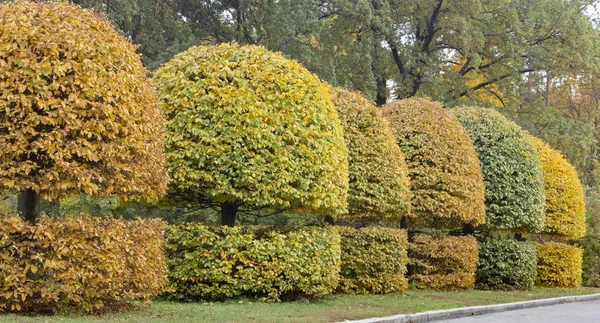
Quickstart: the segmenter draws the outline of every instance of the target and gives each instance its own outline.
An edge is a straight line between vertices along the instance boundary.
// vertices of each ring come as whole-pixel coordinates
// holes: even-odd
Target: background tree
[[[39,196],[49,199],[69,197],[84,192],[91,195],[140,195],[155,198],[166,192],[166,175],[162,153],[162,135],[163,120],[145,70],[132,45],[114,31],[110,23],[88,11],[65,3],[38,3],[19,1],[0,5],[0,147],[0,188],[22,192],[25,203],[25,218],[34,223],[39,213]]]
[[[185,200],[221,209],[222,224],[233,226],[239,209],[290,209],[335,215],[347,211],[348,163],[342,128],[325,86],[312,74],[295,62],[257,46],[239,46],[235,44],[223,44],[217,47],[194,47],[178,55],[158,70],[154,78],[162,107],[166,117],[166,153],[173,194]]]
[[[348,149],[349,169],[348,215],[337,217],[345,222],[355,223],[379,221],[388,222],[399,221],[401,217],[407,214],[410,206],[410,197],[408,171],[403,154],[396,143],[393,133],[387,121],[381,116],[381,112],[368,100],[358,93],[339,89],[329,86],[329,91],[344,129],[344,139]]]
[[[460,226],[464,223],[476,225],[483,223],[485,218],[484,193],[483,179],[477,154],[467,133],[451,112],[438,103],[422,98],[415,98],[396,101],[384,106],[382,110],[384,116],[390,123],[395,135],[397,143],[405,155],[411,181],[412,207],[409,218],[413,226],[419,227],[423,226],[449,228]]]

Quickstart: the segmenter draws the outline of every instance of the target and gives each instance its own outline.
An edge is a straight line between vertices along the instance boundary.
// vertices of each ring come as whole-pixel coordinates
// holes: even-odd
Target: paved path
[[[526,309],[474,316],[446,320],[434,321],[429,322],[467,323],[555,323],[595,323],[600,322],[600,299],[593,301],[589,301],[563,304]]]

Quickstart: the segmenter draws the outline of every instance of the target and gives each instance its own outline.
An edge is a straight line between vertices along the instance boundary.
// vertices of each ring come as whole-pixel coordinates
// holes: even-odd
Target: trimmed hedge
[[[536,244],[533,242],[522,242],[514,240],[492,240],[480,244],[479,259],[477,266],[476,277],[476,289],[515,290],[527,290],[533,287],[536,275]]]
[[[407,234],[406,230],[377,227],[370,227],[358,229],[346,227],[338,227],[341,238],[341,278],[338,291],[349,294],[368,294],[372,293],[379,294],[405,291],[408,287],[408,282],[405,276],[406,266],[408,261],[407,252],[408,245]]]
[[[406,157],[413,196],[409,226],[414,227],[460,227],[463,223],[480,224],[484,222],[485,212],[483,179],[477,154],[468,135],[451,112],[443,107],[441,103],[422,98],[413,98],[396,101],[385,105],[382,109],[383,116],[388,119],[395,134],[396,140]]]
[[[444,290],[473,289],[475,281],[475,275],[478,259],[479,248],[477,240],[471,236],[448,236],[437,234],[415,234],[410,242],[408,251],[410,272],[409,281],[414,288],[425,289]]]
[[[188,197],[193,202],[206,199],[219,203],[234,203],[244,208],[294,209],[299,212],[337,215],[346,212],[348,184],[348,158],[341,125],[324,84],[313,74],[296,62],[259,46],[241,46],[237,44],[222,44],[218,46],[197,46],[184,51],[162,66],[154,75],[160,105],[166,118],[165,152],[170,176],[170,190]]]
[[[168,227],[165,249],[167,260],[169,284],[167,290],[167,296],[172,299],[191,301],[196,300],[220,300],[242,296],[256,297],[275,302],[288,294],[295,293],[314,298],[328,295],[334,291],[339,281],[340,251],[340,236],[334,228],[306,228],[296,231],[284,233],[269,231],[263,233],[238,227],[210,227],[197,223]]]
[[[550,242],[537,244],[537,274],[535,286],[557,288],[577,288],[581,287],[582,279],[582,263],[583,249],[562,243]]]
[[[545,196],[541,164],[539,155],[535,147],[528,138],[526,132],[495,110],[476,107],[461,107],[453,110],[458,119],[466,129],[472,139],[480,159],[485,186],[486,220],[486,226],[492,230],[505,230],[519,232],[541,232],[544,226]]]
[[[113,309],[128,300],[143,300],[149,302],[161,292],[166,282],[162,247],[165,225],[161,221],[151,220],[137,220],[133,221],[84,217],[51,219],[45,216],[41,217],[37,225],[31,226],[18,217],[8,216],[0,216],[0,312],[55,312],[59,309],[69,308],[86,312],[99,311],[106,305]]]
[[[576,170],[561,154],[539,139],[531,136],[529,138],[534,144],[540,156],[543,173],[546,202],[545,224],[544,233],[550,234],[565,239],[573,239],[582,237],[586,234],[585,212],[585,198],[582,185],[580,181]]]
[[[397,221],[406,214],[410,205],[410,197],[408,171],[405,161],[405,157],[396,143],[395,138],[387,121],[383,119],[380,112],[372,103],[357,92],[351,92],[329,86],[329,91],[344,129],[344,136],[349,156],[349,190],[348,194],[349,214],[336,218],[345,222]]]

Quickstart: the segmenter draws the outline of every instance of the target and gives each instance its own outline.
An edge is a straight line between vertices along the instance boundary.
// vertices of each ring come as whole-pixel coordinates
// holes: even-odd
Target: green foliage
[[[475,273],[478,260],[479,247],[476,239],[471,236],[448,236],[437,234],[416,234],[413,237],[408,250],[410,273],[409,280],[411,284],[420,289],[448,290],[465,289],[473,289],[475,281]]]
[[[383,119],[379,111],[372,103],[358,93],[330,87],[328,88],[344,129],[344,137],[349,156],[349,184],[348,201],[349,215],[337,218],[346,222],[377,221],[397,221],[406,214],[410,205],[410,197],[408,171],[402,152],[396,144],[394,136],[387,121]]]
[[[479,289],[506,290],[522,290],[534,288],[533,287],[536,276],[536,245],[532,242],[522,242],[514,240],[505,240],[495,239],[480,244],[479,257],[476,274],[476,283],[475,287]]]
[[[236,227],[211,227],[197,223],[168,227],[166,249],[169,283],[166,294],[171,298],[181,300],[219,300],[241,296],[260,297],[270,301],[276,301],[287,294],[296,293],[313,298],[325,296],[334,291],[339,281],[340,251],[340,236],[334,228],[306,228],[285,233],[281,233],[273,231],[259,232]]]
[[[583,249],[583,285],[586,286],[600,287],[600,197],[597,192],[589,195],[586,203],[587,207],[586,212],[586,217],[587,229],[586,236],[578,241],[578,245]]]
[[[88,11],[64,2],[41,3],[19,1],[0,4],[0,148],[0,189],[20,191],[31,189],[48,199],[73,196],[83,192],[92,195],[142,195],[153,198],[163,195],[166,190],[166,175],[162,139],[163,120],[151,84],[146,77],[146,71],[135,52],[135,47],[114,31],[110,23]]]
[[[535,147],[529,139],[527,133],[493,109],[486,109],[475,107],[462,107],[452,110],[470,135],[479,156],[485,185],[486,225],[489,229],[496,230],[523,231],[540,232],[544,227],[545,195],[541,164],[539,155]]]
[[[535,284],[537,286],[555,288],[577,288],[581,287],[582,279],[582,257],[583,249],[562,243],[550,242],[537,244],[537,274]]]
[[[483,179],[477,154],[468,135],[454,116],[439,103],[422,98],[413,98],[393,102],[383,107],[383,116],[388,119],[395,134],[396,140],[406,157],[413,196],[410,218],[417,225],[456,227],[466,223],[479,224],[483,223],[485,216]]]
[[[114,310],[129,300],[143,300],[149,302],[161,292],[166,283],[162,246],[165,226],[161,221],[138,220],[132,221],[86,217],[51,219],[44,216],[35,227],[26,223],[17,216],[0,217],[0,301],[0,311],[36,313],[56,312],[60,308],[78,309],[85,312],[100,311],[106,306]]]
[[[312,74],[295,62],[257,46],[239,46],[235,44],[224,44],[217,47],[194,47],[178,55],[156,72],[154,79],[166,119],[166,154],[173,191],[188,194],[194,202],[201,198],[220,203],[236,203],[242,207],[310,210],[319,213],[339,214],[345,212],[347,204],[348,174],[347,152],[343,140],[343,131],[324,85]]]
[[[408,261],[407,252],[408,245],[407,234],[406,230],[377,227],[370,227],[358,229],[347,227],[338,227],[341,237],[341,278],[338,290],[344,293],[353,294],[367,294],[371,293],[380,294],[406,291],[408,287],[408,282],[405,276],[406,266]]]
[[[586,231],[585,218],[585,205],[583,187],[580,182],[576,170],[559,152],[553,149],[545,143],[533,136],[529,136],[539,153],[543,172],[544,185],[546,201],[546,207],[544,233],[558,236],[561,238],[579,238],[584,236]]]

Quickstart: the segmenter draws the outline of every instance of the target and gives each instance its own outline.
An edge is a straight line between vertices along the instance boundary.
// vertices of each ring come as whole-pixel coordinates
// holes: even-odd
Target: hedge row
[[[51,219],[45,216],[33,227],[17,217],[3,215],[0,219],[0,300],[0,311],[17,312],[55,312],[60,308],[69,308],[87,312],[100,310],[107,305],[113,308],[128,300],[140,300],[149,301],[161,292],[166,283],[162,246],[165,226],[160,221],[140,220],[132,221],[87,217]]]
[[[381,228],[363,228],[359,230],[345,227],[338,227],[341,237],[342,250],[341,257],[341,278],[338,290],[344,293],[354,294],[383,293],[400,292],[406,290],[408,286],[408,282],[405,276],[407,261],[408,263],[407,250],[408,244],[406,231],[401,229]]]
[[[475,281],[475,274],[478,258],[479,249],[477,240],[471,236],[447,236],[436,234],[415,234],[409,244],[410,273],[409,280],[414,287],[421,289],[425,288],[439,290],[473,289]]]
[[[165,249],[167,260],[169,284],[167,290],[168,296],[173,299],[190,301],[195,300],[219,300],[243,296],[259,297],[267,300],[276,301],[289,294],[299,294],[313,298],[331,294],[337,286],[339,279],[340,255],[340,236],[334,228],[306,228],[286,233],[271,231],[263,233],[238,227],[209,227],[197,222],[185,225],[168,227]]]
[[[583,249],[562,243],[552,242],[543,243],[537,244],[537,276],[535,282],[536,286],[556,288],[580,288],[582,281],[582,263]]]
[[[479,251],[479,259],[476,274],[476,288],[481,289],[521,290],[532,288],[536,277],[536,246],[534,242],[523,242],[512,240],[491,240],[480,244]]]

